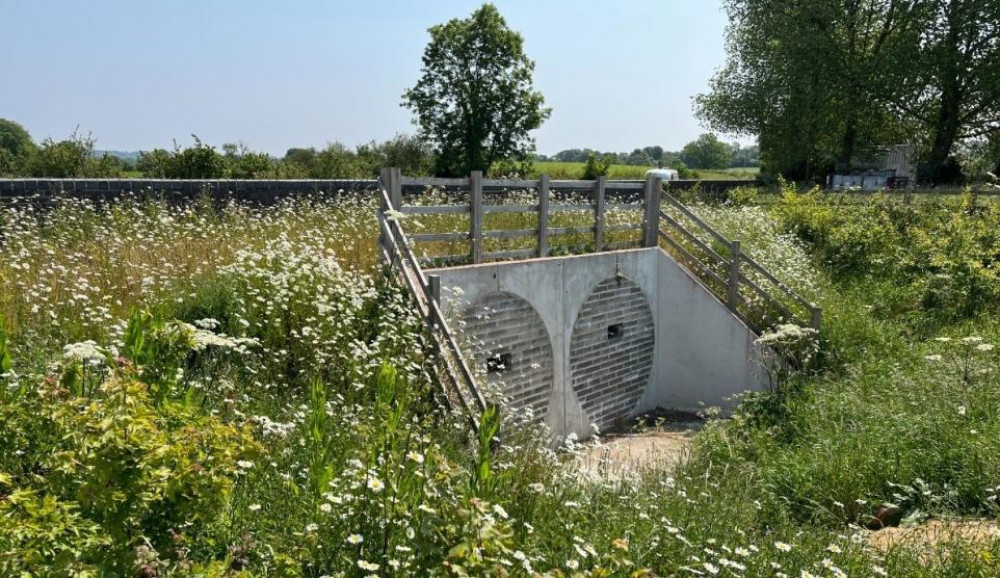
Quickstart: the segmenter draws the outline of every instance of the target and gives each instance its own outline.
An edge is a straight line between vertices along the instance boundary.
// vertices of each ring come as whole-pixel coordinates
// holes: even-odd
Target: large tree
[[[550,113],[541,94],[532,87],[533,63],[524,53],[522,35],[510,29],[493,4],[485,4],[466,19],[455,19],[429,29],[431,40],[423,54],[421,76],[416,85],[403,94],[403,105],[414,112],[421,135],[433,143],[437,157],[436,173],[449,176],[464,175],[473,170],[487,171],[496,161],[529,161],[535,147],[529,133],[540,126]]]
[[[730,167],[733,157],[733,150],[729,145],[721,141],[713,134],[701,134],[696,140],[684,146],[681,152],[681,159],[688,167],[698,169],[721,169]]]
[[[709,127],[724,132],[758,137],[764,169],[796,178],[816,178],[831,170],[836,163],[847,163],[858,149],[897,140],[897,122],[887,106],[901,90],[905,48],[917,29],[919,0],[725,0],[724,5],[730,21],[727,31],[727,62],[712,79],[710,92],[696,97],[696,112]]]
[[[922,2],[923,12],[922,31],[909,68],[908,97],[900,101],[900,107],[921,125],[927,137],[927,149],[922,176],[936,182],[952,180],[954,172],[949,170],[949,157],[953,154],[957,141],[987,136],[1000,131],[1000,0],[926,0]]]

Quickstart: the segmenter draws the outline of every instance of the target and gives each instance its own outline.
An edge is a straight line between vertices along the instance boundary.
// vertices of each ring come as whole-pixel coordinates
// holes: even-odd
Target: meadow
[[[434,355],[403,290],[383,276],[375,256],[375,204],[328,195],[260,207],[208,201],[178,207],[138,195],[100,208],[69,200],[52,210],[8,204],[0,214],[0,575],[81,576],[797,576],[994,576],[1000,573],[1000,539],[995,522],[1000,484],[1000,367],[997,262],[1000,258],[1000,210],[969,197],[907,205],[878,197],[848,204],[786,187],[779,201],[759,207],[751,190],[735,191],[726,203],[690,205],[696,212],[825,309],[818,361],[781,374],[773,391],[744,395],[735,414],[723,419],[710,409],[689,461],[674,470],[652,468],[626,476],[583,475],[570,464],[587,448],[572,438],[552,450],[544,432],[513,411],[482,415],[483,435],[471,436],[463,418],[444,409],[432,380]],[[942,537],[923,548],[875,548],[873,524],[889,503],[910,526],[930,520],[983,519],[990,533],[976,540]],[[571,238],[564,250],[581,250]]]
[[[542,174],[547,174],[553,179],[562,179],[571,180],[583,178],[586,163],[578,162],[534,161],[530,173],[525,178],[536,179]],[[693,170],[692,178],[707,180],[753,179],[760,169],[747,167],[715,170],[707,170],[703,169]],[[611,164],[606,176],[610,180],[639,180],[644,179],[647,171],[653,167],[619,164]]]

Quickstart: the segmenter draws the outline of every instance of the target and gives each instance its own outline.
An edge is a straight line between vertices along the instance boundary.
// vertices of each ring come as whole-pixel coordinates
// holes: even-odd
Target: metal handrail
[[[692,243],[705,254],[730,269],[730,274],[728,279],[722,277],[704,262],[682,246],[681,242],[658,224],[657,226],[660,237],[711,280],[727,289],[727,295],[719,296],[735,314],[740,304],[749,307],[753,306],[751,300],[740,294],[740,287],[745,286],[761,297],[770,305],[788,317],[819,331],[821,320],[821,309],[807,300],[767,270],[755,260],[740,250],[738,241],[728,239],[708,224],[666,191],[660,192],[669,204],[713,239],[730,248],[732,253],[728,260],[720,255],[700,239],[679,221],[662,210],[659,211],[658,218],[679,231],[685,239]],[[811,319],[805,320],[794,313],[787,305],[739,269],[744,263],[769,282],[775,285],[793,301],[808,311]],[[760,315],[767,321],[771,316],[765,311],[759,311]]]
[[[427,327],[437,350],[443,361],[443,370],[452,388],[452,392],[462,405],[469,418],[472,428],[478,432],[479,417],[488,405],[440,308],[439,297],[431,294],[428,285],[428,281],[411,249],[406,235],[398,221],[386,215],[386,211],[395,210],[384,184],[379,180],[379,191],[381,198],[378,220],[382,236],[381,251],[383,258],[391,267],[398,266],[407,287],[416,302],[418,310]],[[446,399],[448,399],[447,385],[442,382]]]

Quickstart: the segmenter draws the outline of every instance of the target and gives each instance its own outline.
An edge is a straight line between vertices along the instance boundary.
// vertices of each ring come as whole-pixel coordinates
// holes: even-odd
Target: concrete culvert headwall
[[[707,406],[732,407],[732,394],[767,387],[755,334],[694,276],[658,247],[437,269],[427,272],[440,278],[442,305],[461,341],[481,344],[468,350],[468,362],[509,397],[513,408],[527,407],[559,437],[574,434],[581,437],[617,428],[639,414],[661,408],[691,411]]]

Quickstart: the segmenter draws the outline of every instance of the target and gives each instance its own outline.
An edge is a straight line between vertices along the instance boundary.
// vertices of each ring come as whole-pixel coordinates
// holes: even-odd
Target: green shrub
[[[124,357],[118,358],[90,342],[67,347],[59,378],[49,377],[45,382],[0,406],[0,422],[4,423],[5,442],[0,448],[0,482],[12,489],[10,501],[0,500],[1,521],[19,528],[3,546],[10,548],[12,567],[62,568],[80,561],[125,572],[134,563],[135,549],[145,544],[164,551],[173,548],[181,537],[210,534],[227,504],[236,480],[250,468],[258,447],[247,429],[204,411],[189,397],[161,393],[178,387],[175,371],[199,345],[190,333],[179,341],[177,329],[164,325],[151,329],[130,329]],[[138,316],[132,326],[144,324],[146,319]]]

